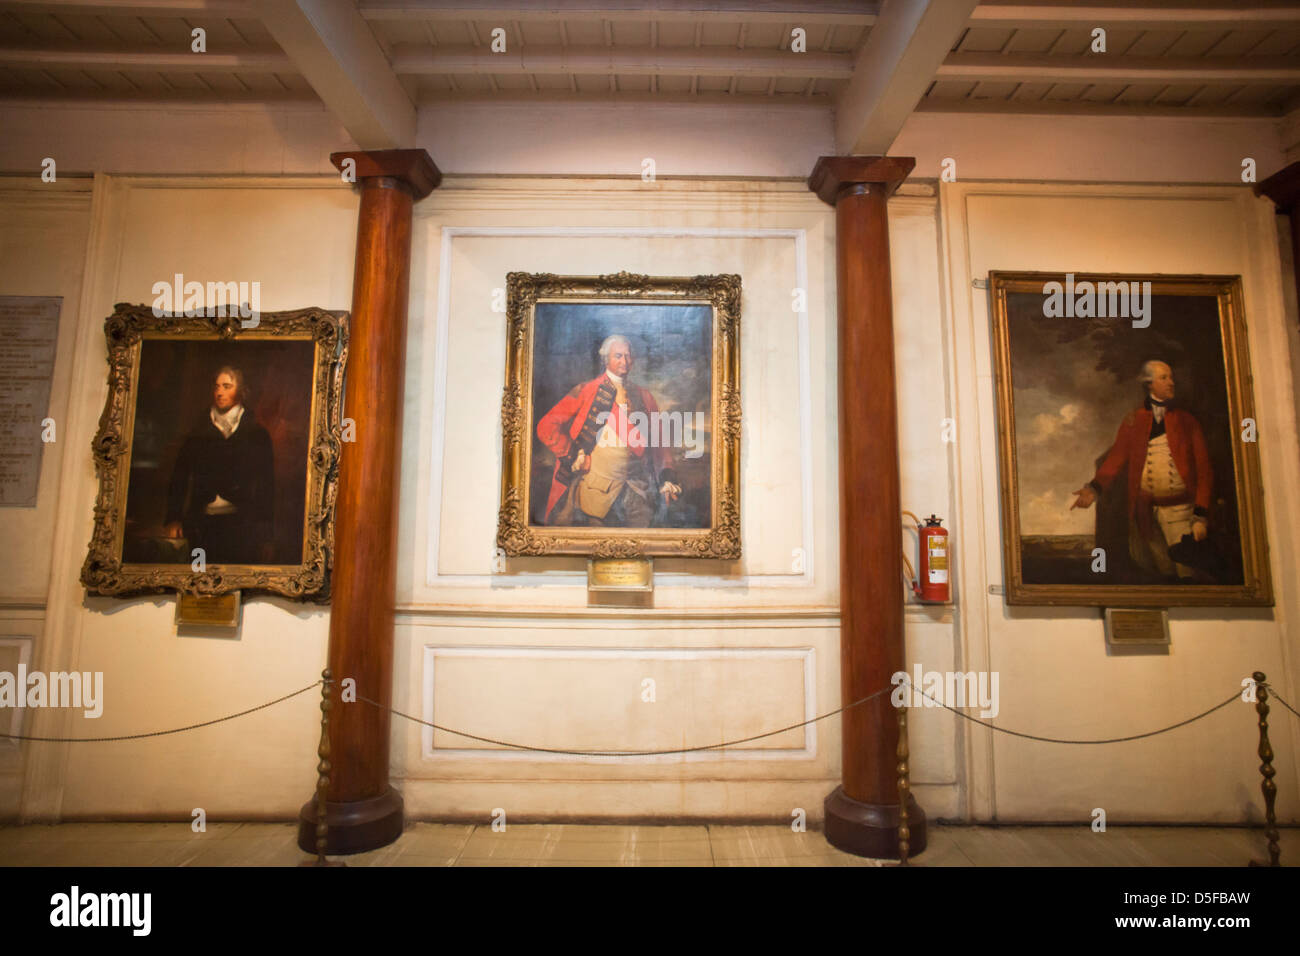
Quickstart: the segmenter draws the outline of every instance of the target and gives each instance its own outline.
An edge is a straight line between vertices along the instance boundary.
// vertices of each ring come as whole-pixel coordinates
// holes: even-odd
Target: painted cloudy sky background
[[[1096,459],[1111,447],[1122,419],[1131,410],[1141,406],[1145,394],[1138,380],[1143,362],[1158,358],[1173,366],[1177,405],[1194,413],[1205,431],[1216,474],[1216,495],[1231,478],[1226,453],[1229,439],[1217,302],[1213,297],[1153,296],[1150,327],[1139,330],[1126,318],[1047,318],[1042,313],[1043,295],[1035,293],[1008,294],[1008,312],[1016,421],[1021,533],[1027,535],[1089,535],[1095,530],[1095,508],[1070,511],[1074,492],[1094,476]]]

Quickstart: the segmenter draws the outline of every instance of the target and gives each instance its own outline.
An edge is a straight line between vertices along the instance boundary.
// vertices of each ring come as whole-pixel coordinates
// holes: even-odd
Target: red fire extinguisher
[[[922,602],[946,603],[950,600],[949,553],[948,531],[942,527],[941,520],[932,514],[923,525],[917,520],[920,550],[918,580],[912,584],[913,591]]]

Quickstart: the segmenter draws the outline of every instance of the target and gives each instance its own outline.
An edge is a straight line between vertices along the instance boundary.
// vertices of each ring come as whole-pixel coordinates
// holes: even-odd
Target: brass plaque
[[[185,592],[179,592],[176,608],[176,624],[234,628],[238,626],[241,601],[241,591],[235,591],[217,596],[198,596]]]
[[[1123,609],[1105,608],[1105,627],[1107,644],[1113,646],[1154,645],[1166,645],[1170,643],[1168,624],[1168,613],[1166,609]]]
[[[588,591],[626,591],[649,592],[653,591],[653,558],[647,558],[619,559],[588,559]]]

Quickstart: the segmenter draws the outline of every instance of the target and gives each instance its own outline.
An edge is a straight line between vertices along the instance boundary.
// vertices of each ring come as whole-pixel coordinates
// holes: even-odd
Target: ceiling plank
[[[165,47],[152,48],[112,49],[67,46],[55,47],[0,47],[0,66],[19,67],[160,71],[197,72],[293,73],[296,69],[289,57],[278,51],[245,50],[232,53],[210,52],[173,51]]]
[[[0,0],[0,13],[39,14],[53,14],[77,16],[141,17],[257,18],[259,9],[249,0],[149,0],[121,3],[110,0]]]
[[[835,124],[836,149],[839,154],[885,155],[905,122],[935,78],[935,72],[966,27],[967,20],[979,0],[883,0],[875,25],[857,54],[852,79],[837,101]]]
[[[780,76],[846,79],[853,75],[853,59],[849,54],[802,53],[757,48],[711,47],[688,48],[579,46],[518,48],[497,54],[483,47],[445,45],[433,48],[420,44],[400,44],[392,50],[391,64],[398,75],[469,74],[503,74],[512,73],[602,75],[631,74],[717,76]]]
[[[416,110],[370,28],[352,4],[320,0],[262,0],[258,13],[270,33],[328,108],[363,150],[411,147],[416,137]]]
[[[720,105],[768,110],[787,110],[798,112],[808,109],[810,101],[819,106],[829,98],[824,93],[808,98],[801,92],[779,93],[770,96],[765,92],[731,94],[724,91],[698,92],[652,92],[647,90],[610,92],[607,87],[584,92],[565,89],[539,90],[511,90],[509,97],[485,91],[472,93],[430,90],[421,92],[419,105],[493,103],[529,104],[534,103],[561,104],[667,104]]]
[[[1049,100],[978,100],[929,97],[918,103],[916,111],[920,113],[1036,114],[1053,115],[1142,116],[1221,117],[1281,117],[1282,108],[1261,104],[1253,105],[1188,107],[1155,102],[1140,103]]]
[[[1119,6],[1100,6],[1093,4],[1052,5],[992,2],[980,4],[970,15],[970,26],[997,29],[1050,29],[1108,27],[1145,30],[1203,30],[1236,29],[1265,30],[1292,28],[1300,24],[1300,9],[1224,2],[1213,6],[1189,6],[1166,7],[1134,2]]]
[[[1105,55],[1051,56],[1034,54],[1014,55],[979,53],[953,53],[946,58],[935,74],[935,79],[975,81],[1081,83],[1152,83],[1291,84],[1300,82],[1300,59],[1283,57],[1132,57]]]
[[[358,0],[361,16],[368,20],[516,19],[554,20],[561,17],[573,18],[598,17],[611,20],[720,21],[823,23],[868,26],[875,22],[879,2],[857,0],[652,0],[545,0],[539,3],[525,3],[519,0]]]

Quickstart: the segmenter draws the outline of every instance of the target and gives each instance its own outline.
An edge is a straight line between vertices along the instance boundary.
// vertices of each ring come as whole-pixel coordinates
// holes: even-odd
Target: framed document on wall
[[[1095,605],[1115,607],[1273,605],[1257,438],[1240,277],[1021,273],[990,273],[1007,604]]]
[[[255,324],[224,316],[157,315],[149,306],[119,304],[105,323],[109,369],[108,396],[93,447],[99,479],[94,531],[81,580],[90,593],[117,596],[168,589],[210,597],[236,591],[264,591],[292,598],[327,601],[338,456],[343,438],[340,405],[348,335],[347,313],[313,309],[261,314]]]
[[[739,506],[740,419],[739,340],[741,285],[739,276],[655,277],[627,274],[586,277],[509,273],[506,380],[502,408],[503,457],[498,546],[509,556],[561,554],[601,557],[670,556],[733,558],[740,557]]]

